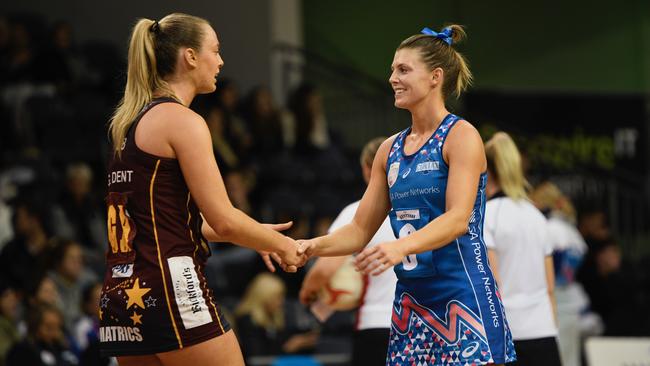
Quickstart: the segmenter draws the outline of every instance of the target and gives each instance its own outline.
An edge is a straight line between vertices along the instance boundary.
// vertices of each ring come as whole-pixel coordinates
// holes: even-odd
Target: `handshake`
[[[298,268],[304,266],[309,259],[314,256],[338,256],[350,254],[360,249],[355,249],[356,245],[352,245],[350,250],[345,250],[341,253],[334,255],[332,253],[326,254],[328,245],[324,243],[327,236],[306,240],[295,240],[285,236],[285,241],[282,250],[272,251],[257,250],[264,260],[266,266],[271,272],[275,272],[275,268],[272,261],[273,259],[285,272],[297,272]],[[405,248],[396,241],[390,241],[377,244],[373,246],[364,248],[355,256],[354,265],[355,269],[365,275],[378,275],[385,271],[402,262],[406,256],[413,253],[406,252]],[[262,224],[269,228],[278,231],[285,230],[291,226],[291,222],[282,224]]]
[[[314,240],[296,240],[286,237],[287,244],[285,250],[274,252],[258,250],[258,252],[262,257],[267,268],[272,272],[276,271],[273,261],[274,261],[286,272],[297,272],[297,269],[305,265],[308,260],[313,256]]]

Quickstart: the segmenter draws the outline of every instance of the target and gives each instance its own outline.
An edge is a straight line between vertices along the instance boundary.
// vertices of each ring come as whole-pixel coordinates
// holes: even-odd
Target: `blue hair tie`
[[[432,30],[427,27],[426,27],[420,32],[423,34],[430,35],[442,40],[446,43],[451,46],[453,41],[452,36],[452,29],[448,27],[444,28],[441,32],[436,32]]]

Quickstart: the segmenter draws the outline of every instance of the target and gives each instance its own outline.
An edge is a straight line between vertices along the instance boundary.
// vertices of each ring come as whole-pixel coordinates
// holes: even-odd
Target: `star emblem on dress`
[[[156,302],[157,298],[152,298],[154,297],[150,296],[148,298],[144,300],[145,303],[147,308],[154,307],[156,307]]]
[[[139,282],[139,277],[133,285],[133,287],[129,289],[124,289],[128,297],[126,308],[128,309],[135,304],[145,310],[145,305],[144,305],[142,297],[152,289],[150,288],[141,288]]]
[[[101,303],[100,307],[102,308],[106,308],[108,303],[110,300],[106,294],[103,294],[100,301]]]
[[[133,325],[142,324],[142,323],[141,319],[142,315],[136,313],[138,312],[134,311],[132,316],[128,318],[130,318],[133,322]]]

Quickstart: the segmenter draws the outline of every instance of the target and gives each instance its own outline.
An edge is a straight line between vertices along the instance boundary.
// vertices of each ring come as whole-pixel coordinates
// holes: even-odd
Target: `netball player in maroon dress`
[[[111,121],[110,130],[114,150],[109,164],[107,202],[109,247],[107,253],[107,267],[100,303],[100,338],[102,355],[117,357],[121,365],[244,365],[243,359],[236,339],[207,285],[203,270],[210,250],[206,241],[228,241],[266,253],[273,252],[285,270],[293,271],[305,261],[296,254],[296,242],[272,230],[281,227],[265,227],[233,207],[229,200],[213,154],[209,131],[204,120],[187,107],[197,94],[214,92],[222,63],[217,35],[206,20],[176,12],[158,21],[140,19],[133,29],[129,49],[127,82],[124,96]]]

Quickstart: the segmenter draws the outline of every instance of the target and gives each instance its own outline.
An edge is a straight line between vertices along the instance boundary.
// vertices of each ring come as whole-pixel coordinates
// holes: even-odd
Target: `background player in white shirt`
[[[581,320],[595,318],[594,314],[587,311],[589,304],[589,300],[581,284],[576,281],[576,275],[579,268],[587,251],[587,245],[576,227],[576,212],[569,198],[552,182],[546,181],[538,185],[531,194],[531,198],[535,204],[548,218],[549,233],[553,248],[553,258],[555,269],[555,292],[557,304],[557,314],[559,337],[559,345],[563,366],[580,366],[581,338]]]
[[[352,365],[381,365],[385,362],[390,330],[392,306],[397,278],[393,270],[387,270],[376,276],[364,275],[364,288],[360,305],[357,314],[357,318],[353,340]],[[300,301],[306,304],[312,302],[318,293],[350,256],[340,257],[324,257],[317,260],[304,279],[300,293]],[[386,138],[381,136],[368,142],[362,151],[360,161],[364,179],[367,185],[369,180],[373,161],[378,148]],[[329,229],[329,233],[352,221],[359,205],[359,200],[344,208]],[[396,240],[387,217],[374,236],[368,244],[368,247],[384,242]]]
[[[556,339],[557,329],[555,320],[554,275],[552,254],[553,250],[546,218],[528,199],[526,192],[528,184],[524,178],[520,154],[513,140],[506,133],[498,132],[485,144],[488,164],[488,181],[486,193],[489,199],[486,205],[486,215],[484,227],[484,235],[491,266],[496,277],[509,322],[517,354],[517,364],[526,365],[561,365]]]

